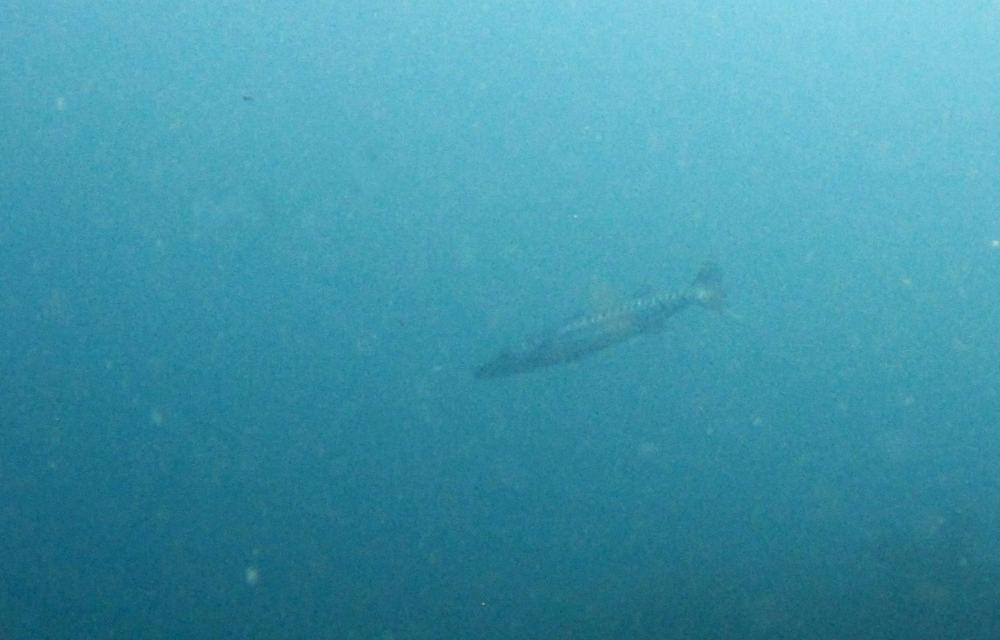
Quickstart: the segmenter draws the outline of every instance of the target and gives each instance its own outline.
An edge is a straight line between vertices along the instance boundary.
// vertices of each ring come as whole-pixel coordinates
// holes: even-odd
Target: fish
[[[518,344],[500,351],[474,371],[474,378],[485,379],[506,377],[556,365],[570,363],[597,352],[644,334],[653,334],[662,330],[667,320],[680,311],[692,305],[718,311],[725,309],[725,297],[722,287],[721,271],[714,261],[706,261],[689,286],[677,292],[656,294],[646,293],[637,294],[625,304],[598,312],[578,316],[564,325],[532,337]]]

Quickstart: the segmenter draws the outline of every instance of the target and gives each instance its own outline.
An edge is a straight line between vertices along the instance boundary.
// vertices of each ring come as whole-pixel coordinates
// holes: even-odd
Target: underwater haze
[[[326,638],[368,640],[531,639],[1000,639],[1000,3],[992,1],[460,0],[4,1],[0,34],[0,639]],[[682,292],[707,259],[719,264],[728,305],[722,312],[693,306],[668,320],[664,329],[575,361],[498,379],[476,379],[472,373],[496,354],[587,312],[613,307],[637,291]]]

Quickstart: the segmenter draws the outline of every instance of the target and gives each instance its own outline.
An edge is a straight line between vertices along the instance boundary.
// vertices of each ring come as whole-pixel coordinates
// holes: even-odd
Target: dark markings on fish
[[[689,287],[679,292],[663,294],[637,296],[623,305],[597,313],[582,315],[563,326],[530,339],[498,353],[474,372],[476,378],[492,378],[508,376],[554,365],[572,362],[591,354],[640,335],[659,332],[671,316],[692,304],[697,304],[710,309],[721,310],[726,305],[721,287],[721,273],[714,262],[706,262]]]

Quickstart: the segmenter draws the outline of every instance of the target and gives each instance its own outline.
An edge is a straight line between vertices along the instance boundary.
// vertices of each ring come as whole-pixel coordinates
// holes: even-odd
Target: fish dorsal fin
[[[620,290],[615,287],[607,281],[599,276],[592,276],[589,294],[589,304],[587,307],[590,313],[598,313],[615,308],[623,304],[626,300],[622,295]]]

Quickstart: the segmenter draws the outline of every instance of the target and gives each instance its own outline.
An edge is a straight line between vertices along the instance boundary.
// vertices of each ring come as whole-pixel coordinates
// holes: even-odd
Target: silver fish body
[[[698,304],[719,310],[725,305],[720,285],[720,274],[714,263],[709,262],[704,265],[691,285],[683,291],[669,294],[637,296],[625,304],[602,312],[582,315],[564,325],[501,351],[475,371],[476,378],[492,378],[508,376],[558,364],[568,363],[645,333],[659,332],[671,316],[692,304]]]

